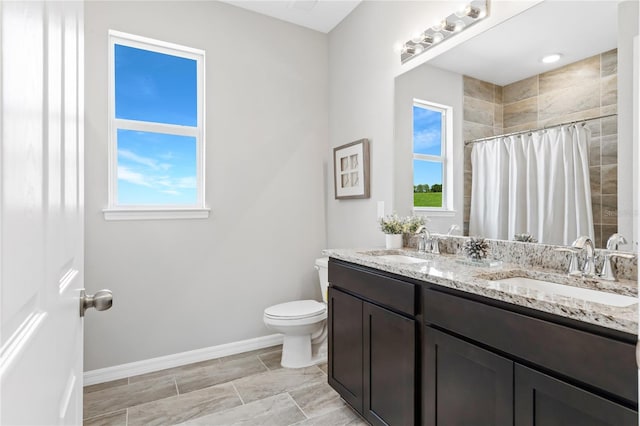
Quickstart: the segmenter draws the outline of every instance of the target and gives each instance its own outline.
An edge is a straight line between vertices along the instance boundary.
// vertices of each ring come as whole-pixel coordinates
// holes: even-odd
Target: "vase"
[[[401,234],[385,234],[386,249],[401,249],[403,246],[403,235]]]

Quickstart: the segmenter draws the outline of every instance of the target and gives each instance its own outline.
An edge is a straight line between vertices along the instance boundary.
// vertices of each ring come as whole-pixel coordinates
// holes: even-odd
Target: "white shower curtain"
[[[529,233],[541,243],[565,245],[571,244],[578,236],[587,235],[593,239],[594,233],[589,174],[588,151],[590,140],[590,131],[586,125],[572,125],[524,134],[498,138],[474,144],[472,150],[472,184],[469,235],[500,239],[513,239],[516,233]]]

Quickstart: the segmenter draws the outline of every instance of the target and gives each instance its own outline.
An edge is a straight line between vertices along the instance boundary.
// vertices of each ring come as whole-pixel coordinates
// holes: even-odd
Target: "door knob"
[[[113,303],[112,291],[104,289],[97,292],[93,295],[87,295],[84,289],[80,292],[80,316],[84,318],[85,311],[90,308],[94,308],[99,311],[107,310],[111,308]]]

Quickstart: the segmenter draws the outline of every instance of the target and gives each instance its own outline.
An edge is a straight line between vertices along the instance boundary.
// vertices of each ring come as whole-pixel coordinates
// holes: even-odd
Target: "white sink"
[[[409,264],[419,263],[423,263],[428,262],[428,260],[402,255],[380,255],[375,257],[376,258],[396,263]]]
[[[507,284],[512,284],[517,286],[535,290],[541,292],[570,297],[592,302],[618,307],[626,307],[639,302],[635,297],[627,296],[583,288],[560,284],[523,277],[514,277],[495,280],[497,282]]]

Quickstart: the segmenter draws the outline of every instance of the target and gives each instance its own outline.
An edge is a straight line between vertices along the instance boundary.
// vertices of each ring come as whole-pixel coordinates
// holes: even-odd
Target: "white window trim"
[[[205,108],[204,102],[205,90],[205,52],[201,50],[117,31],[109,30],[108,37],[108,112],[109,116],[108,159],[108,205],[103,211],[105,220],[195,219],[208,218],[210,209],[205,206]],[[193,127],[133,120],[117,119],[115,115],[115,81],[114,52],[116,44],[152,51],[195,60],[197,73],[197,127]],[[134,205],[118,206],[117,201],[117,167],[118,163],[117,142],[117,129],[133,130],[196,137],[196,168],[197,202],[192,205]]]
[[[441,130],[443,135],[442,142],[443,144],[442,149],[443,155],[439,156],[413,153],[413,131],[411,140],[412,148],[412,171],[413,169],[413,159],[424,160],[442,163],[443,173],[443,207],[413,207],[414,214],[423,215],[449,217],[455,216],[456,212],[453,208],[453,201],[454,197],[453,190],[453,168],[451,163],[453,156],[453,108],[449,106],[432,102],[417,99],[413,99],[413,106],[439,111],[443,113],[444,117]]]

